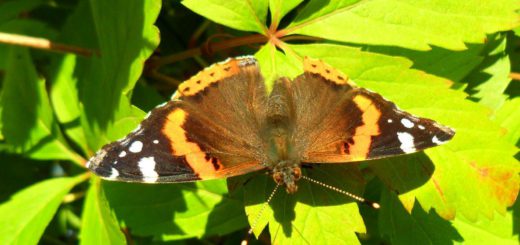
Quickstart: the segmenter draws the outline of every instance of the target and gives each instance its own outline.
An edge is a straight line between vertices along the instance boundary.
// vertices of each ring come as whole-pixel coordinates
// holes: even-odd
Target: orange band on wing
[[[206,153],[202,151],[198,144],[188,141],[187,133],[182,126],[185,123],[188,113],[180,108],[175,108],[168,116],[162,130],[163,134],[169,139],[172,151],[175,156],[184,156],[187,162],[196,174],[202,179],[207,179],[217,177],[216,172],[215,165],[221,165],[218,159],[212,159],[218,163],[214,165],[211,158],[206,158]]]
[[[348,77],[338,70],[318,59],[313,59],[305,56],[304,61],[304,71],[320,75],[326,79],[340,85],[343,84],[348,84],[352,86],[356,86]]]
[[[379,135],[380,133],[379,129],[378,122],[381,116],[381,113],[372,102],[372,100],[362,95],[357,95],[353,99],[357,106],[362,112],[362,117],[363,125],[359,126],[355,130],[354,136],[352,137],[353,143],[349,145],[349,154],[352,158],[352,160],[363,160],[367,157],[372,140],[372,136]]]

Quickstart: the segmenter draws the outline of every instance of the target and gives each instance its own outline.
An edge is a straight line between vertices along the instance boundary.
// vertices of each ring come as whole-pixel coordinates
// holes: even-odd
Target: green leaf
[[[519,240],[518,231],[515,227],[518,223],[518,217],[515,221],[514,214],[520,211],[519,201],[514,205],[514,209],[509,211],[504,215],[495,215],[494,220],[479,220],[479,222],[473,222],[468,220],[463,217],[457,217],[452,222],[453,225],[462,236],[464,240],[463,244],[505,244],[503,245],[512,244],[518,244]]]
[[[157,28],[153,25],[159,12],[161,0],[128,2],[123,0],[109,2],[94,0],[90,4],[96,40],[92,40],[89,44],[97,46],[101,55],[91,57],[85,65],[87,67],[82,74],[78,81],[82,92],[80,98],[83,105],[83,111],[81,120],[89,145],[91,149],[98,149],[104,144],[115,139],[108,135],[120,134],[109,132],[127,130],[127,128],[118,129],[114,122],[132,120],[140,116],[141,112],[131,107],[129,101],[130,92],[141,74],[144,62],[158,45],[159,35]],[[81,33],[85,35],[89,33]]]
[[[132,104],[136,106],[145,111],[150,111],[156,107],[160,104],[164,103],[166,99],[161,96],[153,87],[149,86],[143,82],[139,83],[138,81],[132,93],[132,98],[131,100]]]
[[[36,161],[31,159],[25,158],[19,155],[0,152],[0,159],[2,159],[0,166],[2,170],[0,173],[0,180],[2,180],[2,184],[0,186],[0,203],[8,200],[11,195],[27,186],[34,184],[47,178],[52,166],[51,164],[44,164],[40,161]]]
[[[283,17],[302,2],[304,1],[302,0],[269,0],[269,8],[271,15],[271,25],[277,27]]]
[[[17,34],[38,37],[52,39],[56,34],[55,30],[49,27],[47,23],[40,21],[32,19],[27,19],[15,19],[8,21],[4,23],[0,23],[0,32],[3,32],[11,34]],[[8,57],[8,55],[11,45],[4,44],[0,44],[0,54],[4,57]],[[7,66],[9,60],[4,58],[5,59],[0,59],[0,69],[5,70]],[[15,2],[14,0],[10,2]],[[1,12],[0,16],[2,16]]]
[[[175,240],[196,237],[215,235],[223,235],[245,227],[247,222],[243,209],[243,203],[227,193],[225,181],[218,180],[184,184],[158,185],[129,184],[112,182],[103,182],[103,188],[107,198],[116,215],[136,236],[153,236],[158,239],[165,240]]]
[[[46,227],[51,220],[59,206],[64,196],[76,185],[85,179],[85,175],[81,175],[76,177],[58,178],[43,181],[24,189],[12,196],[9,201],[0,204],[0,244],[37,244]]]
[[[389,45],[421,50],[429,50],[431,45],[457,50],[466,49],[465,43],[483,43],[487,34],[503,30],[508,30],[519,25],[519,16],[515,12],[519,4],[517,0],[480,1],[476,0],[464,1],[441,0],[435,1],[416,1],[412,0],[398,1],[378,0],[344,1],[338,0],[324,1],[316,0],[310,2],[300,13],[287,29],[282,32],[286,34],[302,34],[337,41],[379,45]]]
[[[9,60],[5,75],[2,93],[2,130],[7,143],[17,151],[35,159],[56,159],[71,160],[77,163],[82,163],[82,158],[72,151],[65,141],[55,120],[45,87],[45,81],[39,78],[27,49],[16,47],[12,47],[7,58]]]
[[[82,217],[82,227],[80,237],[81,244],[126,244],[125,236],[121,231],[118,223],[111,213],[106,199],[100,188],[100,179],[96,177],[92,179],[90,187],[88,191],[84,206]]]
[[[386,190],[382,192],[381,203],[381,207],[379,215],[379,225],[381,233],[389,238],[391,244],[451,244],[454,242],[461,242],[463,239],[456,229],[447,221],[443,219],[432,210],[428,214],[416,202],[410,214],[400,202],[397,196]]]
[[[382,234],[390,238],[391,244],[449,244],[453,243],[460,244],[518,244],[518,235],[513,234],[513,210],[508,211],[505,215],[496,215],[492,221],[488,220],[479,220],[479,222],[472,222],[458,215],[452,222],[445,221],[432,210],[428,214],[424,211],[417,202],[409,214],[399,201],[396,195],[388,191],[384,191],[382,195],[379,222],[379,226]],[[517,209],[520,205],[515,205]]]
[[[518,27],[514,29],[513,30],[516,36],[520,36],[520,27]]]
[[[520,142],[520,109],[519,111],[520,105],[520,97],[516,97],[512,99],[505,101],[503,105],[496,111],[494,120],[502,126],[506,131],[505,139],[511,143],[518,146]]]
[[[509,56],[506,52],[506,35],[494,35],[488,45],[490,50],[482,63],[475,69],[473,73],[468,76],[464,80],[468,81],[469,85],[466,91],[471,94],[471,97],[477,99],[481,104],[485,105],[495,111],[506,101],[507,97],[504,93],[511,80],[509,76],[511,69],[511,65]]]
[[[91,155],[93,150],[88,147],[86,136],[80,120],[82,113],[82,109],[80,105],[79,79],[86,76],[91,61],[75,54],[60,55],[52,55],[53,60],[51,84],[52,84],[50,91],[51,101],[58,119],[66,135],[87,155]],[[80,1],[78,5],[67,19],[56,41],[59,42],[73,44],[80,47],[87,48],[91,48],[96,47],[94,26],[88,1]]]
[[[455,51],[437,47],[432,47],[432,49],[427,51],[412,50],[393,46],[369,46],[363,47],[363,50],[368,52],[379,53],[392,56],[402,56],[414,62],[412,68],[427,72],[427,73],[445,78],[455,82],[459,82],[476,68],[481,63],[484,58],[481,53],[486,45],[484,44],[470,44],[466,50],[459,51]]]
[[[433,119],[456,129],[457,133],[453,140],[448,144],[424,151],[428,157],[424,159],[423,153],[370,162],[370,167],[387,185],[401,193],[400,198],[407,209],[411,210],[416,198],[427,211],[433,208],[444,218],[452,219],[457,211],[472,221],[483,215],[489,218],[493,217],[495,211],[504,214],[507,206],[512,205],[517,195],[520,182],[519,176],[520,168],[513,156],[517,150],[502,138],[500,128],[488,119],[487,109],[482,106],[464,99],[467,94],[449,89],[451,82],[409,68],[412,63],[404,58],[392,57],[359,51],[358,49],[335,45],[316,44],[312,45],[289,45],[285,48],[302,57],[306,55],[319,58],[341,70],[361,86],[377,92],[394,102],[401,108],[413,114]],[[415,177],[405,173],[416,173]],[[427,172],[433,172],[430,179]],[[403,171],[404,167],[411,170]],[[419,156],[422,160],[416,161]]]
[[[61,56],[54,61],[56,62],[55,77],[51,81],[52,84],[50,92],[50,97],[56,116],[64,131],[81,149],[86,154],[90,152],[87,145],[87,140],[83,130],[80,124],[80,106],[77,87],[77,78],[74,73],[77,60],[75,55],[68,54],[68,55]]]
[[[287,194],[281,186],[268,206],[264,206],[275,186],[273,179],[266,176],[255,176],[248,180],[244,190],[244,198],[250,225],[254,227],[254,231],[257,237],[268,223],[269,230],[273,244],[318,244],[324,241],[333,244],[359,244],[356,233],[365,233],[365,228],[356,203],[353,199],[302,179],[298,183],[298,192],[294,194]],[[308,177],[349,192],[360,195],[364,187],[364,180],[356,166],[348,165],[318,165],[303,173]]]
[[[286,56],[281,52],[277,50],[275,46],[271,43],[267,43],[254,55],[258,60],[261,68],[261,72],[263,76],[268,87],[269,92],[271,90],[275,80],[281,77],[281,73],[288,77],[293,78],[302,73],[302,69],[301,62],[293,57]]]
[[[19,16],[19,14],[25,11],[29,11],[37,7],[42,4],[43,4],[44,1],[40,0],[12,0],[8,1],[3,1],[0,5],[0,24],[1,24],[11,19],[13,19]]]
[[[268,0],[190,0],[183,0],[182,4],[191,10],[217,23],[236,29],[246,31],[251,31],[261,33],[266,33],[267,29],[265,28],[268,5]]]

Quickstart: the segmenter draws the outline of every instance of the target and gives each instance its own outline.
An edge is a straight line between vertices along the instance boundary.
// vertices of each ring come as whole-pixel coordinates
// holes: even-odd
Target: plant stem
[[[56,43],[44,38],[39,38],[22,35],[17,34],[13,34],[0,32],[0,43],[2,43],[21,46],[34,48],[39,49],[48,50],[57,52],[72,53],[79,55],[88,57],[95,53],[91,50],[79,47],[64,44]]]
[[[203,54],[212,54],[215,52],[248,44],[258,43],[262,43],[267,41],[267,37],[258,33],[253,35],[247,36],[230,39],[229,40],[217,43],[209,43],[205,45],[195,48],[186,50],[182,52],[154,60],[150,61],[151,66],[156,69],[164,65],[172,63],[192,57],[197,56]]]
[[[511,79],[515,80],[520,81],[520,73],[512,72],[511,72],[509,76]]]

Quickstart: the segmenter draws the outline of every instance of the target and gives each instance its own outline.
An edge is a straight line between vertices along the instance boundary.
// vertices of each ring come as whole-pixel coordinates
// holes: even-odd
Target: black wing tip
[[[91,171],[96,172],[96,169],[99,169],[99,165],[100,166],[102,161],[105,157],[107,155],[107,151],[103,149],[101,149],[92,157],[90,158],[86,164],[86,167],[91,170]]]
[[[92,172],[103,179],[110,180],[114,180],[119,174],[116,169],[112,167],[108,167],[108,165],[107,164],[103,164],[103,162],[106,158],[108,151],[104,148],[100,150],[92,157],[89,160],[86,164],[86,167]],[[113,173],[117,171],[117,174]]]
[[[434,145],[442,145],[448,143],[455,136],[456,132],[456,130],[450,127],[442,125],[438,123],[434,122],[434,126],[439,130],[436,132],[434,131],[432,135],[433,135],[431,140]]]
[[[434,126],[438,128],[442,133],[438,135],[439,139],[444,140],[451,140],[454,136],[456,134],[456,130],[454,128],[440,124],[436,122],[434,122]]]

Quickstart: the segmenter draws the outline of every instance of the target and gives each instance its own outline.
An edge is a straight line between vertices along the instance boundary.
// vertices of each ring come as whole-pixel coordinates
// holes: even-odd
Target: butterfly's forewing
[[[454,131],[431,120],[417,117],[400,110],[392,103],[386,100],[378,94],[358,87],[345,76],[319,60],[305,59],[305,73],[296,79],[292,88],[297,112],[294,137],[297,147],[301,152],[302,162],[319,163],[338,163],[373,159],[414,152],[441,144],[451,139],[454,135]]]
[[[105,146],[88,162],[88,167],[102,177],[109,179],[136,182],[179,182],[228,177],[246,173],[264,168],[260,161],[263,152],[259,152],[261,143],[258,124],[263,120],[266,100],[266,94],[263,81],[256,62],[252,57],[230,59],[225,62],[216,64],[204,70],[179,86],[173,100],[153,110],[136,130],[123,139]]]

